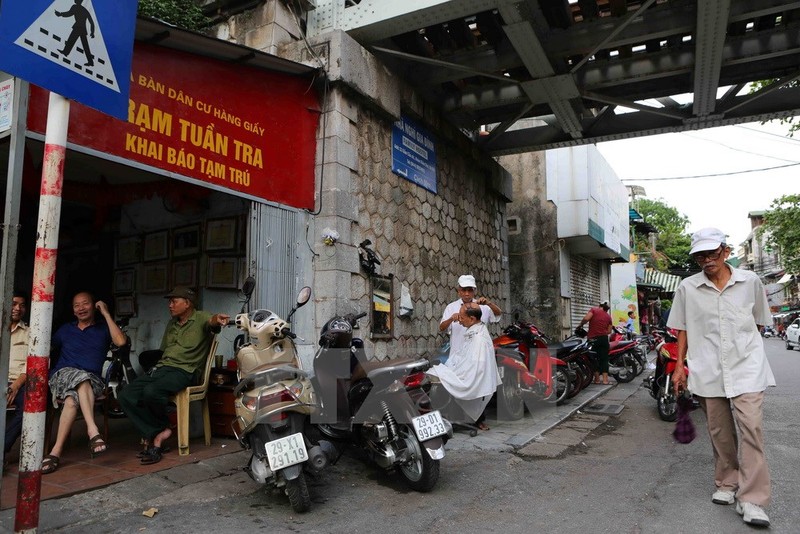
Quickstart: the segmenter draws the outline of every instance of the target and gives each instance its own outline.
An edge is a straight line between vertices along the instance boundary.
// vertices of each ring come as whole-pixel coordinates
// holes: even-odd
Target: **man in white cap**
[[[450,335],[450,356],[459,351],[464,342],[464,336],[467,329],[459,323],[460,319],[459,313],[463,304],[475,302],[481,307],[481,321],[485,324],[499,322],[502,312],[498,306],[484,297],[475,298],[477,289],[474,275],[463,275],[458,278],[457,292],[460,298],[450,303],[445,309],[439,327],[441,331],[447,331]]]
[[[763,508],[769,504],[771,495],[769,470],[766,462],[762,423],[764,390],[775,383],[758,330],[772,319],[764,287],[755,273],[733,268],[725,263],[730,254],[725,234],[717,228],[704,228],[693,234],[690,253],[703,271],[684,280],[676,291],[667,326],[678,331],[678,360],[672,379],[676,393],[686,388],[698,399],[705,413],[715,461],[715,491],[712,496],[712,502],[723,505],[736,503],[736,510],[749,525],[768,526],[770,522]],[[690,369],[688,380],[684,372],[684,358]]]
[[[468,328],[463,325],[465,318],[461,316],[463,304],[477,303],[481,311],[479,321],[485,324],[499,322],[502,312],[499,306],[484,297],[475,297],[477,289],[474,275],[463,275],[458,278],[457,292],[460,298],[450,303],[445,309],[439,327],[441,331],[447,331],[450,335],[450,346],[446,365],[450,367],[457,367],[462,365],[454,359],[458,357],[468,357],[463,350],[465,343],[465,336]],[[483,423],[483,415],[477,421],[478,426],[482,431],[490,428]]]

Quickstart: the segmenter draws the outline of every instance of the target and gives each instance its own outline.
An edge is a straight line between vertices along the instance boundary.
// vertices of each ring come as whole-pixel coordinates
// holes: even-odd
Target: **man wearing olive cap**
[[[684,280],[676,291],[667,326],[678,330],[678,361],[671,379],[676,393],[686,388],[698,399],[705,413],[715,461],[715,490],[711,502],[723,505],[736,504],[736,510],[747,524],[766,527],[771,523],[763,508],[768,505],[771,497],[770,477],[765,455],[762,423],[764,391],[775,383],[759,332],[761,327],[772,320],[764,287],[755,273],[733,268],[724,262],[730,255],[725,234],[716,228],[704,228],[693,234],[690,253],[703,271]],[[688,362],[689,376],[684,373],[684,360]]]
[[[199,373],[204,367],[214,336],[229,321],[229,315],[213,314],[195,309],[196,292],[189,287],[177,286],[165,298],[169,299],[168,305],[171,318],[166,327],[160,347],[163,354],[151,374],[139,377],[122,391],[119,401],[125,413],[151,446],[141,455],[143,465],[160,462],[163,451],[163,442],[172,435],[166,410],[170,396],[195,383]]]

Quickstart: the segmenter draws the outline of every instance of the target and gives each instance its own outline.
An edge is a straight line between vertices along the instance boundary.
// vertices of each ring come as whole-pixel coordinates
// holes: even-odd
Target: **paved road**
[[[689,445],[676,444],[671,436],[673,425],[658,420],[655,403],[636,382],[613,388],[597,402],[624,402],[625,408],[618,417],[589,415],[582,410],[531,444],[516,451],[498,445],[507,438],[489,439],[494,430],[474,440],[462,435],[451,442],[438,486],[429,495],[408,491],[397,476],[384,474],[351,453],[312,483],[313,508],[309,514],[293,515],[284,495],[264,492],[237,469],[245,456],[241,453],[136,479],[101,490],[45,504],[42,511],[41,532],[217,532],[221,530],[263,528],[275,532],[372,532],[393,529],[452,532],[532,532],[729,533],[750,532],[731,506],[717,506],[709,501],[713,490],[711,452],[700,412],[694,415],[699,437]],[[800,484],[800,414],[797,409],[800,380],[800,351],[787,352],[779,340],[765,341],[780,386],[770,389],[765,410],[767,443],[775,496],[770,511],[774,532],[795,533],[800,525]],[[142,511],[152,506],[160,510],[152,519],[142,516]],[[7,528],[8,515],[2,515],[3,526]]]

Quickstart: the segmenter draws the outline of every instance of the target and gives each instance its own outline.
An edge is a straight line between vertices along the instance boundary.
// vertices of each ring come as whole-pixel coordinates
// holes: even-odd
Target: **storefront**
[[[117,317],[130,317],[129,332],[136,351],[157,347],[167,315],[163,295],[174,284],[197,288],[203,309],[233,314],[239,311],[238,288],[248,274],[257,277],[257,291],[253,304],[287,312],[299,286],[311,281],[310,250],[305,243],[306,223],[315,201],[315,153],[320,104],[312,85],[314,69],[252,50],[149,21],[138,20],[127,123],[72,102],[71,106],[56,280],[55,326],[71,318],[70,297],[78,290],[89,290],[108,302]],[[40,178],[48,93],[32,85],[29,98],[20,209],[20,234],[15,261],[15,286],[28,291],[31,286]],[[8,138],[0,141],[4,177],[10,151]],[[230,343],[221,342],[220,353],[231,356]]]

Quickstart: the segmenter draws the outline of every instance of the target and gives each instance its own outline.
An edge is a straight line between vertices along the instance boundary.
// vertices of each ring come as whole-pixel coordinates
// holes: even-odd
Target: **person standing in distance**
[[[589,328],[587,336],[590,341],[594,341],[592,345],[598,356],[599,363],[598,368],[594,375],[594,384],[600,384],[600,376],[602,373],[602,385],[609,385],[608,377],[609,363],[609,335],[612,329],[612,319],[608,312],[610,308],[608,301],[604,301],[598,306],[590,309],[577,326],[576,332],[582,328],[584,324],[589,324]]]
[[[725,234],[717,228],[704,228],[693,234],[690,253],[703,271],[683,280],[676,291],[667,326],[677,330],[678,360],[672,377],[674,390],[678,393],[687,388],[698,400],[705,414],[715,462],[715,491],[712,496],[712,503],[724,505],[736,503],[736,510],[748,525],[767,526],[771,523],[763,507],[768,505],[771,497],[770,476],[765,454],[762,423],[764,392],[768,386],[775,386],[775,380],[765,354],[760,328],[772,320],[764,286],[755,273],[733,268],[725,263],[730,254]],[[685,359],[691,370],[687,380],[683,365]]]

